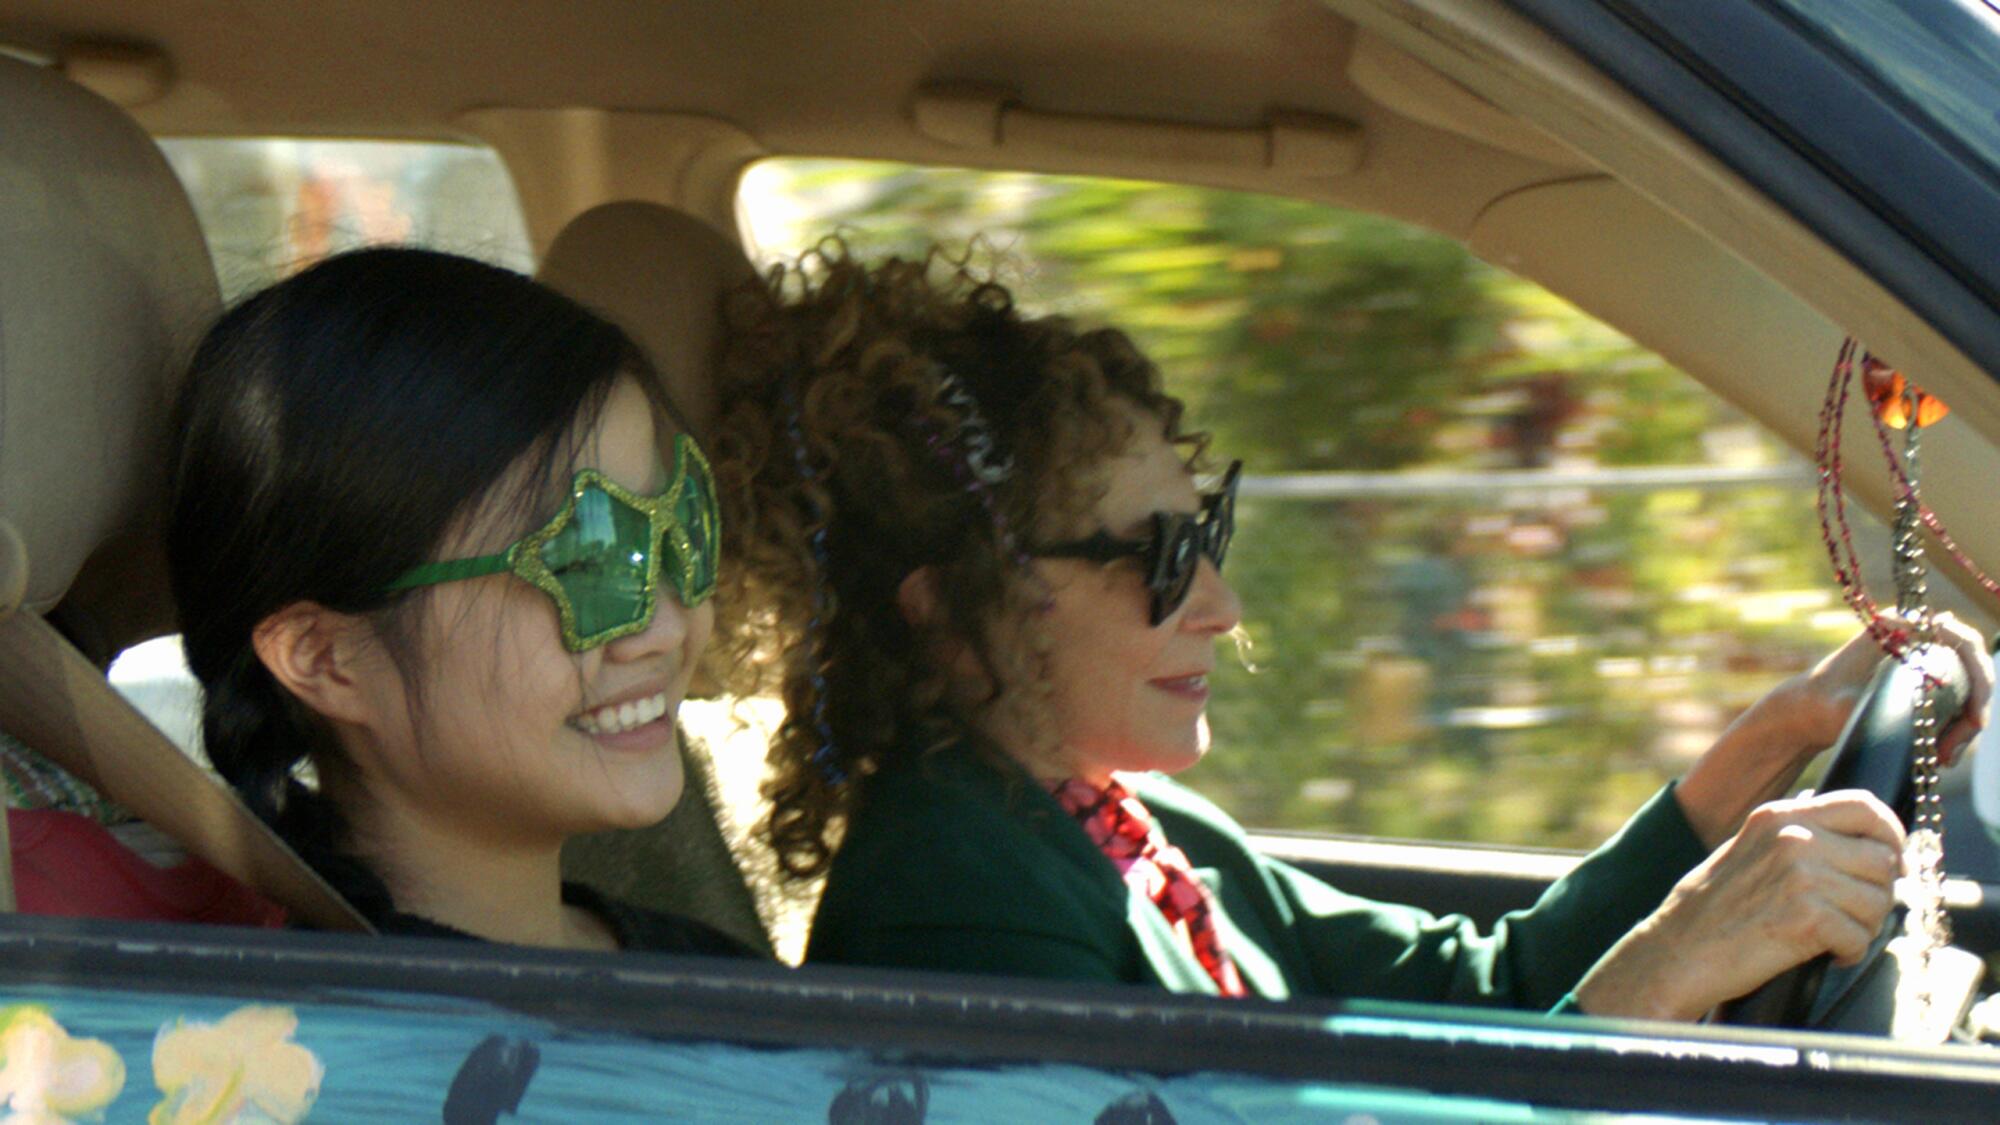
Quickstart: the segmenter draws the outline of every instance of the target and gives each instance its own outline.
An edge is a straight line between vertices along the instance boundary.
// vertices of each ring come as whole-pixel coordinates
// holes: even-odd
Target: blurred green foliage
[[[1244,599],[1255,670],[1224,662],[1210,710],[1216,751],[1185,778],[1254,826],[1556,846],[1592,846],[1705,746],[1740,709],[1853,630],[1827,581],[1807,486],[1591,494],[1585,490],[1349,501],[1246,498],[1228,574]],[[1694,381],[1553,295],[1480,262],[1451,240],[1385,219],[1292,200],[1181,186],[823,161],[780,161],[754,169],[743,197],[753,236],[766,257],[791,255],[836,229],[863,255],[922,254],[935,240],[962,247],[975,238],[1028,307],[1123,327],[1154,357],[1222,458],[1243,457],[1251,474],[1666,465],[1780,466],[1797,458]]]

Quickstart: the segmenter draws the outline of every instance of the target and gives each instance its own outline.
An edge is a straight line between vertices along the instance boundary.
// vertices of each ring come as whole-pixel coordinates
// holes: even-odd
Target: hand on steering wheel
[[[1807,747],[1829,747],[1844,732],[1855,705],[1874,689],[1884,653],[1865,632],[1860,632],[1798,679],[1802,694],[1827,701],[1802,732]],[[1946,708],[1940,717],[1946,721],[1939,738],[1941,765],[1950,766],[1986,725],[1988,707],[1995,681],[1994,666],[1983,635],[1947,611],[1933,617],[1938,647],[1956,656],[1965,675],[1961,709]],[[1883,620],[1900,625],[1900,619],[1886,615]],[[1773,692],[1773,697],[1790,686],[1789,682]]]
[[[1811,669],[1781,683],[1740,716],[1684,776],[1675,794],[1697,836],[1712,850],[1734,834],[1752,808],[1791,792],[1808,762],[1839,739],[1864,696],[1872,690],[1884,655],[1867,632],[1857,632],[1850,640]],[[1942,761],[1949,765],[1985,724],[1988,701],[1994,686],[1994,666],[1980,634],[1947,613],[1935,617],[1938,645],[1957,656],[1966,673],[1967,704],[1963,709],[1945,708],[1939,744]],[[1842,786],[1822,784],[1822,792]]]
[[[1903,828],[1882,801],[1867,793],[1841,792],[1768,803],[1753,811],[1739,831],[1678,883],[1661,907],[1612,948],[1575,990],[1580,1004],[1590,1014],[1696,1020],[1720,1003],[1750,991],[1781,972],[1828,950],[1849,963],[1863,958],[1893,905],[1893,885],[1901,867]]]
[[[1576,990],[1585,1011],[1693,1019],[1726,1000],[1722,1019],[1745,1023],[1803,1024],[1814,1006],[1828,962],[1854,966],[1877,950],[1893,907],[1893,881],[1900,872],[1911,775],[1912,709],[1922,670],[1883,656],[1863,633],[1811,670],[1779,687],[1738,721],[1686,777],[1677,796],[1704,841],[1728,834],[1709,859],[1684,878],[1661,907],[1608,954]],[[1929,667],[1945,681],[1936,703],[1943,722],[1939,757],[1948,763],[1982,728],[1994,681],[1993,662],[1977,632],[1942,614]],[[1743,815],[1744,804],[1790,786],[1811,754],[1838,738],[1819,796],[1768,802]]]
[[[1937,677],[1933,704],[1941,717],[1960,714],[1955,730],[1969,726],[1961,711],[1972,699],[1983,709],[1984,699],[1972,693],[1990,688],[1991,663],[1962,660],[1950,649],[1921,654],[1910,663],[1885,658],[1846,727],[1822,778],[1823,787],[1867,792],[1893,811],[1901,827],[1909,828],[1914,809],[1913,755],[1916,698],[1929,677]],[[1720,1018],[1728,1022],[1758,1025],[1807,1026],[1830,1014],[1830,1007],[1865,974],[1830,972],[1826,959],[1817,958],[1789,970],[1723,1009]],[[1891,934],[1885,924],[1871,940],[1871,964]],[[1843,966],[1858,964],[1843,956],[1836,963]],[[1941,737],[1940,758],[1946,757]]]

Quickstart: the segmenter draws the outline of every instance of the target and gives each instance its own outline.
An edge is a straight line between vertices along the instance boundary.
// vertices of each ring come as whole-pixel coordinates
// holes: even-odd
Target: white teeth
[[[598,735],[622,733],[658,720],[670,710],[666,693],[662,692],[637,700],[584,713],[573,720],[573,724],[585,732]]]

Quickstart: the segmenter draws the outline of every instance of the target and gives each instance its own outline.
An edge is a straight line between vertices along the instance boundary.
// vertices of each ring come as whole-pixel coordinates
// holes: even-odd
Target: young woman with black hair
[[[676,713],[711,631],[719,529],[704,455],[636,348],[618,329],[528,278],[461,258],[413,249],[376,249],[334,257],[252,297],[220,319],[200,347],[178,404],[171,477],[170,569],[188,663],[204,689],[203,732],[208,757],[248,803],[383,932],[459,936],[550,946],[744,954],[740,944],[702,924],[613,902],[559,878],[558,851],[570,835],[659,822],[682,789]]]
[[[1494,1004],[1688,1020],[1819,953],[1860,958],[1890,907],[1903,830],[1879,800],[1853,792],[1782,801],[1808,759],[1835,738],[1876,658],[1864,636],[1751,707],[1704,756],[1535,904],[1482,933],[1468,920],[1355,897],[1254,850],[1233,820],[1166,776],[1195,765],[1206,751],[1207,673],[1242,609],[1221,571],[1233,525],[1234,465],[1198,490],[1203,448],[1154,368],[1122,333],[1020,314],[1006,290],[939,259],[858,263],[833,243],[731,299],[718,466],[732,558],[724,646],[768,651],[777,632],[788,721],[778,737],[769,837],[794,876],[826,875],[807,959],[1142,984],[1221,995],[1356,997]],[[1994,674],[1979,637],[1945,620],[1939,632],[1971,668],[1971,703],[1942,743],[1961,747],[1981,723]]]

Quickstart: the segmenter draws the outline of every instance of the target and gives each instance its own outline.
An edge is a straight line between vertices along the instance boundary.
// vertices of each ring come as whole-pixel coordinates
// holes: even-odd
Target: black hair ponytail
[[[326,755],[337,751],[324,725],[306,713],[304,706],[282,688],[247,646],[219,677],[204,684],[202,724],[211,762],[251,808],[363,916],[377,921],[394,910],[392,897],[379,875],[347,851],[347,825],[334,802],[301,782],[296,772],[307,761],[327,761]]]

